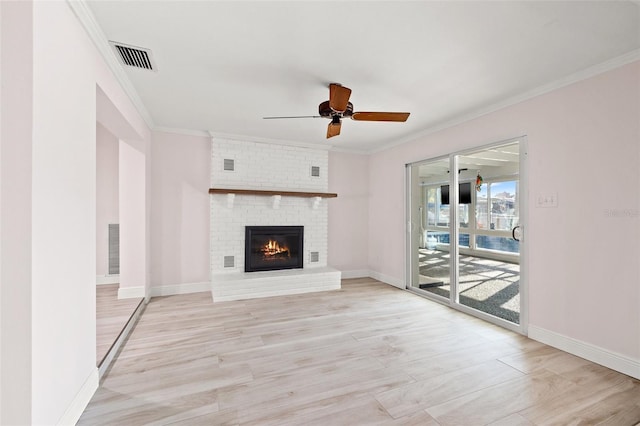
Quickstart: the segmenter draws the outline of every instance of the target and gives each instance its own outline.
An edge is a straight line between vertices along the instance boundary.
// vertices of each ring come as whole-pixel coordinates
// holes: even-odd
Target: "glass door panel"
[[[519,160],[520,156],[519,141],[506,145],[489,148],[458,156],[459,180],[461,189],[467,183],[471,183],[472,193],[470,199],[459,198],[459,244],[457,296],[453,302],[516,324],[520,324],[520,250],[519,241],[513,238],[514,229],[519,226]],[[469,212],[476,212],[470,219]]]
[[[449,158],[427,162],[411,166],[411,176],[410,181],[412,193],[410,226],[412,259],[410,285],[415,291],[426,292],[434,296],[450,299],[451,260],[450,255],[450,218],[448,202],[443,203],[448,183]]]
[[[519,240],[521,215],[521,196],[520,163],[526,154],[519,140],[463,153],[453,153],[443,158],[414,163],[407,166],[408,268],[407,288],[446,303],[453,307],[513,330],[525,330],[520,321],[526,322],[526,312],[522,312],[520,277],[521,244]]]

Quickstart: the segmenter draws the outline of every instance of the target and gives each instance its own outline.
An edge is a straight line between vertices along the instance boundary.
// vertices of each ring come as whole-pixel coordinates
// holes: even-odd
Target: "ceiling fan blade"
[[[351,117],[353,120],[366,121],[380,121],[401,122],[405,122],[408,118],[411,113],[403,112],[354,112]]]
[[[318,115],[314,115],[312,116],[277,116],[263,117],[263,119],[283,119],[302,118],[322,118],[322,117]]]
[[[341,123],[334,124],[333,122],[329,123],[327,131],[327,139],[340,134],[341,127]]]
[[[338,112],[344,112],[347,108],[350,96],[352,91],[349,88],[333,83],[329,85],[330,93],[329,104],[331,109]]]

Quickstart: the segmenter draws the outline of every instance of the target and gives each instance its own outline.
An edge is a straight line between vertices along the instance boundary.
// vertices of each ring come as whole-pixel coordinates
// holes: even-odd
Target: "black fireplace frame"
[[[304,247],[304,226],[245,226],[245,272],[253,272],[288,269],[303,269]],[[251,265],[251,245],[252,237],[263,235],[272,235],[275,234],[289,236],[297,236],[299,254],[297,263],[289,265],[280,265],[276,268],[269,266],[259,266]]]

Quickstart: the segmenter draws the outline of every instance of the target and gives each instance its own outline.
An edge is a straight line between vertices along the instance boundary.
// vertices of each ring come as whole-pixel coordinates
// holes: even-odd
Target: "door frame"
[[[526,335],[528,331],[529,315],[529,295],[528,286],[529,256],[527,232],[529,204],[528,163],[528,146],[527,135],[501,141],[452,152],[448,154],[405,164],[405,218],[406,222],[405,243],[405,289],[413,293],[507,329]],[[521,240],[520,241],[520,280],[519,284],[520,304],[520,323],[516,324],[485,313],[458,303],[458,284],[459,242],[458,208],[450,208],[450,270],[450,296],[448,300],[444,300],[428,293],[416,290],[411,284],[416,261],[416,256],[413,249],[413,239],[417,234],[414,230],[420,225],[412,215],[413,194],[412,179],[413,168],[418,166],[449,158],[450,170],[457,170],[458,156],[474,153],[481,150],[495,148],[515,142],[519,142],[519,199]],[[450,173],[450,200],[458,200],[458,173]]]

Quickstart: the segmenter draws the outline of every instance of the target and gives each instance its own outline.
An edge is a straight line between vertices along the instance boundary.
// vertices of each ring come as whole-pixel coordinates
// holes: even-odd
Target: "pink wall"
[[[170,285],[200,283],[209,281],[209,240],[210,234],[209,203],[211,140],[207,137],[188,136],[159,132],[153,132],[152,148],[152,157],[150,191],[151,203],[151,287],[158,287]]]
[[[149,201],[147,195],[149,178],[149,140],[142,137],[135,128],[133,123],[123,114],[101,87],[96,85],[96,118],[101,126],[117,138],[117,175],[115,175],[116,169],[111,171],[117,185],[116,195],[118,208],[117,217],[120,228],[120,265],[118,298],[142,298],[147,294],[149,278]]]
[[[33,269],[32,282],[33,336],[32,423],[37,424],[55,423],[63,415],[65,406],[70,404],[78,390],[95,369],[95,360],[91,362],[89,356],[95,356],[95,286],[89,285],[95,281],[96,264],[95,155],[96,120],[95,115],[95,81],[86,64],[80,60],[91,48],[81,30],[58,4],[33,2],[34,33],[33,54],[34,58],[33,151],[33,194],[32,219]],[[72,61],[59,52],[59,48],[77,52]]]
[[[338,152],[329,152],[329,192],[337,192],[338,198],[328,200],[329,209],[328,264],[333,267],[343,272],[343,277],[362,276],[367,276],[369,233],[368,227],[369,217],[368,199],[369,195],[369,181],[368,177],[369,157],[365,155],[353,154]]]
[[[408,143],[372,155],[369,169],[371,197],[369,207],[369,263],[374,271],[404,281],[404,164],[522,135],[528,136],[529,199],[527,241],[529,252],[530,325],[581,341],[640,361],[640,270],[637,265],[640,254],[640,201],[638,187],[640,180],[640,63],[636,62]],[[537,193],[558,192],[559,208],[544,209],[534,208],[533,201]]]
[[[32,338],[31,280],[32,272],[32,218],[31,214],[32,196],[32,145],[33,92],[32,83],[33,75],[32,34],[33,14],[32,5],[26,2],[0,2],[0,88],[1,92],[0,117],[0,300],[0,416],[0,424],[31,424]]]
[[[405,163],[409,162],[396,149],[376,154],[371,156],[369,167],[369,184],[370,188],[369,209],[369,221],[368,225],[369,239],[368,264],[374,275],[378,274],[391,284],[402,287],[404,270],[404,234],[405,230],[404,221],[404,199]]]
[[[119,213],[120,268],[118,298],[141,298],[146,295],[147,277],[147,261],[146,240],[147,236],[146,219],[146,158],[145,151],[137,149],[134,145],[120,139],[118,148],[119,182],[118,192],[119,202]]]
[[[99,123],[96,126],[96,240],[96,276],[103,276],[108,274],[108,224],[119,224],[118,203],[118,139]]]
[[[22,209],[21,213],[31,218],[31,282],[15,283],[30,289],[30,300],[14,300],[15,307],[31,313],[31,344],[21,356],[31,361],[31,379],[28,383],[28,394],[21,394],[22,402],[16,409],[28,413],[33,424],[73,423],[98,385],[95,357],[96,350],[95,287],[96,265],[96,157],[97,85],[101,88],[134,129],[141,140],[148,142],[151,134],[82,27],[67,2],[18,2],[32,5],[33,11],[28,19],[18,20],[16,24],[31,28],[29,19],[33,19],[33,43],[26,43],[25,51],[33,60],[31,138],[24,141],[32,147],[31,206]]]

